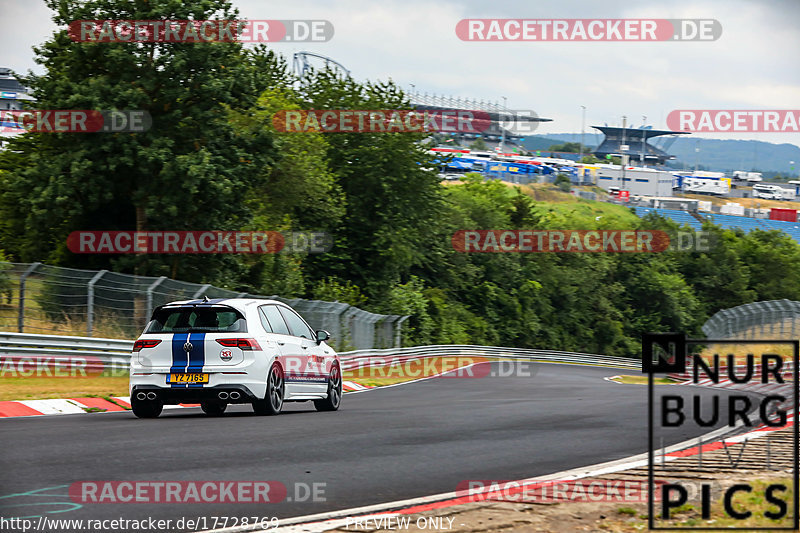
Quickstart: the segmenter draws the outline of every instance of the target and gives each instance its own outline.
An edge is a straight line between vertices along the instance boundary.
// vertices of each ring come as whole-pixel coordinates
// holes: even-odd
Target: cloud
[[[800,49],[800,34],[795,23],[800,17],[800,1],[786,0],[766,3],[755,0],[678,0],[670,2],[615,0],[553,0],[490,2],[476,0],[431,2],[419,0],[339,0],[327,3],[321,0],[233,0],[243,16],[255,19],[329,19],[335,26],[335,37],[328,43],[275,43],[272,48],[290,57],[295,51],[306,50],[329,56],[345,65],[357,79],[392,79],[408,90],[413,83],[419,91],[496,102],[506,95],[510,109],[535,109],[540,115],[556,120],[541,129],[552,131],[575,130],[580,127],[580,105],[587,106],[587,123],[620,123],[622,114],[638,124],[644,114],[655,127],[665,127],[664,119],[671,110],[689,108],[760,109],[797,108],[800,103],[800,70],[797,66],[796,50]],[[455,34],[455,25],[462,18],[714,18],[722,24],[722,37],[715,42],[615,42],[587,43],[565,42],[463,42]],[[30,47],[43,41],[53,28],[47,8],[29,0],[3,0],[4,19],[11,22],[0,35],[5,60],[15,69],[35,68]],[[753,134],[754,139],[800,144],[800,134]]]

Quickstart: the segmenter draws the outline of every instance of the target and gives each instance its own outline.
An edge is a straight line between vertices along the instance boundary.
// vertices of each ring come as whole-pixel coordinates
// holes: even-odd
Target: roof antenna
[[[203,299],[203,301],[204,303],[209,302],[209,299],[207,295],[205,295]]]

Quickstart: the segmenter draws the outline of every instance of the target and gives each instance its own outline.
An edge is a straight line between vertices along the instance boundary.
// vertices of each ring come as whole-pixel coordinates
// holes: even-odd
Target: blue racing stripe
[[[204,345],[206,333],[192,333],[189,338],[189,342],[192,344],[193,348],[189,355],[188,366],[186,370],[187,373],[197,373],[202,372],[205,360],[204,351]]]
[[[184,373],[187,365],[188,365],[188,357],[183,348],[184,344],[187,342],[189,335],[185,333],[177,333],[173,335],[172,342],[172,365],[170,369],[170,373]],[[171,383],[171,388],[186,388],[186,384],[182,383]]]

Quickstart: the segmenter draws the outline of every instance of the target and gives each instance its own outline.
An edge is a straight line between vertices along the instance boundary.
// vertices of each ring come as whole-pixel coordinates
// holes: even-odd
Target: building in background
[[[594,152],[595,156],[604,161],[609,156],[619,157],[624,154],[629,156],[630,164],[651,165],[662,165],[668,160],[676,158],[666,152],[679,135],[686,135],[690,132],[683,132],[667,130],[656,130],[645,128],[626,128],[603,126],[591,126],[604,133],[605,137],[603,141]],[[647,141],[657,137],[666,137],[658,147]]]
[[[592,166],[593,175],[597,185],[605,190],[613,189],[623,191],[628,191],[631,195],[657,197],[668,197],[673,195],[673,176],[671,172],[663,171],[647,168],[625,167],[614,165],[604,165],[598,164]]]
[[[0,67],[0,149],[4,140],[22,133],[22,130],[9,127],[3,120],[3,111],[15,111],[22,110],[23,106],[23,102],[32,100],[29,90],[21,84],[18,80],[14,78],[11,69],[4,67]]]

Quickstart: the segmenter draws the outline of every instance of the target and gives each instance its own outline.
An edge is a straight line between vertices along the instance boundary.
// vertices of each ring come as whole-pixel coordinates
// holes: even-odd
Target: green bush
[[[568,176],[560,172],[556,177],[554,184],[561,190],[565,192],[570,192],[572,187],[572,183]]]

